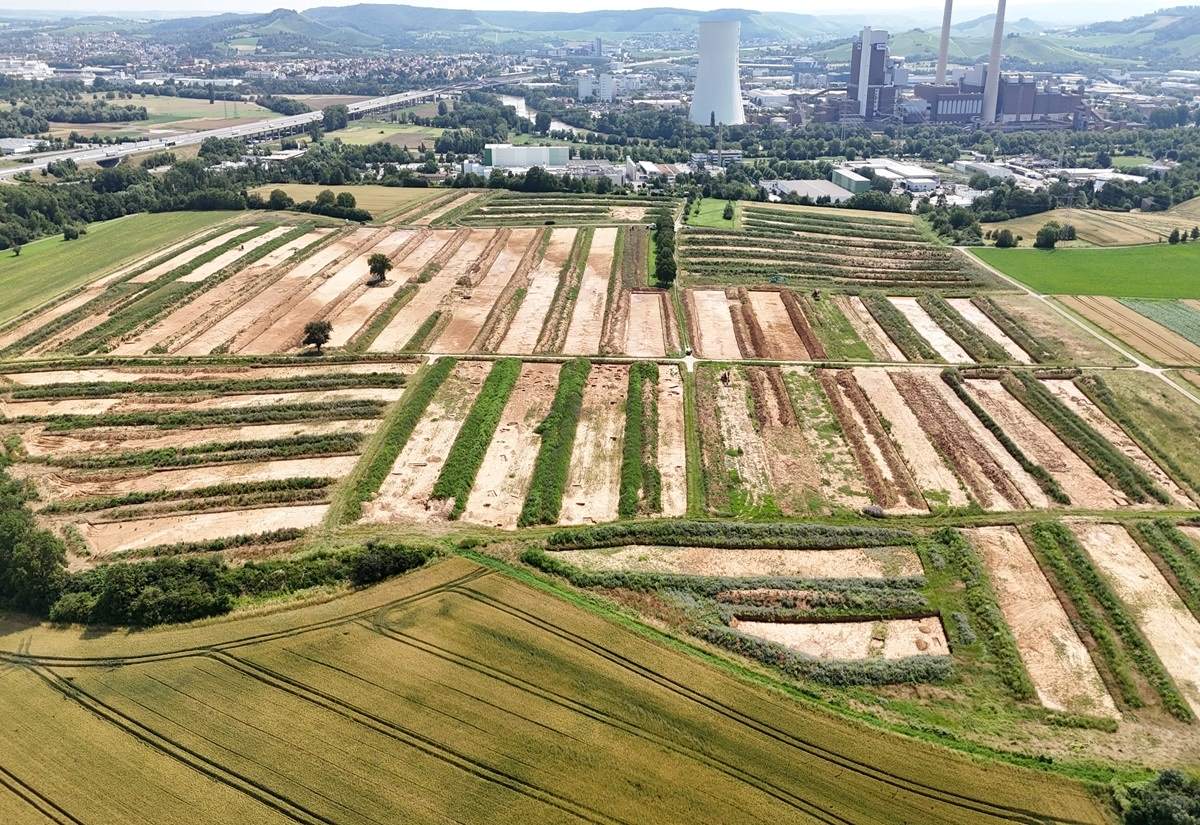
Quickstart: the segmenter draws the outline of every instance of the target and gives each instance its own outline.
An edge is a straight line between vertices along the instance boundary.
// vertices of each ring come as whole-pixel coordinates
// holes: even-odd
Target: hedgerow
[[[1166,504],[1171,502],[1170,496],[1145,472],[1046,389],[1037,378],[1026,372],[1006,373],[1001,380],[1004,386],[1048,426],[1104,480],[1127,495],[1135,502],[1154,502]]]
[[[1168,567],[1177,585],[1180,597],[1196,617],[1200,619],[1200,554],[1189,538],[1178,529],[1174,523],[1166,519],[1159,519],[1152,522],[1136,522],[1130,532],[1152,558],[1156,555]]]
[[[45,430],[49,432],[61,432],[97,428],[126,427],[153,427],[161,430],[214,427],[223,425],[371,419],[380,418],[387,406],[387,402],[375,400],[348,399],[331,402],[284,404],[273,406],[218,409],[176,410],[117,413],[102,413],[98,415],[59,415],[43,417],[22,417],[16,420],[45,420]]]
[[[511,394],[522,368],[521,360],[514,358],[504,358],[495,362],[448,453],[432,490],[432,498],[455,500],[449,516],[456,520],[463,511],[504,408]]]
[[[435,310],[425,319],[401,349],[403,353],[420,352],[425,348],[432,333],[442,319],[443,314],[442,310]]]
[[[970,410],[987,430],[993,434],[1004,448],[1037,483],[1047,497],[1059,504],[1068,505],[1072,502],[1057,480],[1042,466],[1033,462],[1007,434],[1003,429],[966,390],[959,372],[951,367],[942,371],[942,378],[952,389],[956,395]]]
[[[1037,363],[1045,363],[1057,360],[1057,355],[1045,342],[1031,334],[1019,320],[990,297],[986,296],[975,296],[971,300],[985,315]]]
[[[1100,646],[1109,661],[1120,666],[1124,657],[1112,655],[1117,645],[1108,630],[1116,631],[1124,652],[1157,693],[1169,713],[1184,721],[1192,721],[1194,716],[1188,704],[1141,633],[1126,607],[1097,570],[1069,530],[1058,522],[1044,522],[1033,525],[1030,530],[1037,548],[1053,569],[1093,636],[1099,642],[1098,634],[1109,639]],[[1132,707],[1142,704],[1131,678],[1125,672],[1121,681],[1122,695]]]
[[[628,518],[636,516],[640,505],[650,512],[661,512],[661,478],[656,464],[657,425],[656,392],[658,381],[658,368],[655,362],[637,362],[630,367],[629,373],[618,509],[619,517]],[[647,405],[647,387],[649,387],[649,405]]]
[[[617,523],[579,529],[557,531],[549,536],[546,543],[548,547],[561,550],[619,546],[631,544],[651,544],[667,546],[699,546],[731,548],[798,549],[830,549],[908,545],[916,541],[914,534],[901,529],[864,526],[837,526],[794,522],[772,523],[734,523],[715,521],[672,520],[632,523]]]
[[[1024,666],[1019,650],[999,607],[985,567],[967,540],[954,528],[942,528],[931,537],[939,546],[943,554],[954,566],[965,587],[965,602],[982,634],[985,649],[995,664],[1001,680],[1016,698],[1026,700],[1034,698],[1037,692]]]
[[[254,441],[215,442],[185,447],[166,447],[143,451],[77,456],[68,455],[55,457],[50,463],[60,466],[81,469],[94,469],[128,467],[184,467],[219,463],[355,453],[364,437],[362,433],[350,432],[334,434],[301,435]]]
[[[346,352],[360,353],[365,352],[375,340],[416,293],[418,288],[416,284],[405,284],[393,295],[382,309],[374,314],[368,324],[358,333],[352,339],[345,348]]]
[[[902,312],[891,303],[884,295],[877,293],[865,293],[861,297],[866,308],[889,337],[910,361],[944,362],[943,358],[915,329]]]
[[[275,530],[230,536],[198,541],[182,541],[123,551],[109,556],[109,560],[144,558],[159,558],[182,555],[212,553],[240,547],[279,544],[297,540],[304,534],[304,530],[299,528],[281,528]]]
[[[918,297],[918,303],[941,328],[976,362],[1005,362],[1013,360],[1000,344],[984,334],[966,319],[940,295],[928,293]]]
[[[173,380],[88,382],[19,387],[11,391],[12,400],[107,397],[117,395],[142,394],[176,395],[185,394],[209,394],[216,395],[370,387],[394,388],[405,385],[407,375],[391,372],[367,373],[331,373],[325,374],[253,379]]]
[[[584,388],[592,365],[588,359],[572,359],[561,368],[559,384],[549,412],[535,431],[542,437],[530,484],[519,520],[519,526],[556,523],[560,513],[579,416],[581,411]]]

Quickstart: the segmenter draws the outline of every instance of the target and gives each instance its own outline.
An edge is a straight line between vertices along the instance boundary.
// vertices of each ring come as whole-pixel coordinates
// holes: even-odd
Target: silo
[[[712,123],[728,125],[743,124],[745,120],[740,86],[739,59],[740,22],[736,20],[707,20],[699,22],[699,62],[694,93],[689,116],[693,124],[708,125]]]

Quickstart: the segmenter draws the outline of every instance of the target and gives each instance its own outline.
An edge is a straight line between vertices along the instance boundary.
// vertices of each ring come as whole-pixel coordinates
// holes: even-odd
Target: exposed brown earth
[[[210,260],[196,267],[178,279],[179,283],[199,283],[209,278],[259,248],[274,240],[290,231],[293,227],[287,226],[279,226],[245,241]]]
[[[233,228],[221,233],[205,242],[182,250],[161,263],[134,276],[129,282],[138,284],[149,283],[219,247],[230,240],[253,230],[254,226],[247,225]]]
[[[611,521],[617,518],[626,398],[628,386],[628,367],[621,365],[596,365],[591,369],[584,392],[582,411],[579,419],[559,521],[563,524],[581,524]]]
[[[561,351],[566,354],[598,354],[603,332],[618,229],[613,227],[595,229],[564,343]]]
[[[540,336],[559,284],[561,271],[569,259],[578,231],[572,228],[556,228],[551,233],[547,248],[542,260],[532,273],[524,299],[518,308],[508,329],[497,350],[501,353],[522,354],[532,354]]]
[[[861,549],[855,548],[828,550],[729,549],[705,547],[663,547],[632,545],[613,548],[566,551],[555,551],[554,556],[583,569],[599,571],[630,571],[728,577],[783,577],[807,579],[836,578],[885,578],[921,576],[923,571],[919,559],[911,549],[892,547]]]
[[[949,655],[949,649],[941,623],[935,616],[926,618],[877,621],[802,623],[735,621],[733,626],[744,633],[778,643],[788,648],[819,659],[858,660],[879,656],[885,659],[896,659],[920,655]]]
[[[965,320],[977,327],[979,331],[999,344],[1012,359],[1018,363],[1027,364],[1033,363],[1031,357],[1011,338],[1006,334],[969,298],[947,298],[947,303],[962,315]]]
[[[665,356],[667,351],[664,330],[665,308],[664,309],[665,293],[635,291],[628,293],[629,311],[625,341],[623,350],[625,354],[635,357],[655,358]]]
[[[677,367],[664,365],[659,367],[657,464],[661,479],[662,516],[672,517],[685,515],[687,507],[687,481],[683,383]]]
[[[901,311],[914,328],[933,348],[942,358],[951,363],[975,363],[972,359],[953,338],[948,335],[914,298],[904,297],[890,297],[888,300]]]
[[[760,326],[763,338],[761,346],[756,346],[762,357],[777,360],[807,360],[810,354],[795,327],[780,292],[760,290],[750,290],[748,294],[748,300],[755,319]]]
[[[859,296],[834,295],[833,299],[856,332],[859,337],[867,345],[875,359],[882,361],[904,362],[908,360],[874,318]]]
[[[734,328],[731,314],[731,306],[724,289],[692,289],[687,291],[688,300],[693,304],[691,314],[693,321],[692,337],[697,355],[702,358],[721,360],[739,359],[742,354]]]
[[[243,535],[250,535],[288,528],[307,528],[319,524],[328,508],[327,504],[270,507],[166,516],[110,522],[82,523],[77,526],[91,550],[99,556],[184,541],[198,542]]]

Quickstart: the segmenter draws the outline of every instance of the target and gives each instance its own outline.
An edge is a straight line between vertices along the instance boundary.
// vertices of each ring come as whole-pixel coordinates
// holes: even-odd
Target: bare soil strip
[[[516,529],[541,439],[535,431],[548,412],[557,387],[559,368],[557,364],[526,362],[508,400],[477,477],[462,517],[464,521],[507,529]]]
[[[195,243],[197,239],[207,233],[206,229],[205,231],[195,234],[165,248],[157,250],[117,270],[90,283],[87,287],[105,287],[109,284],[122,278],[139,269],[148,265],[154,261],[182,250]],[[245,227],[240,231],[246,231]]]
[[[273,461],[237,463],[153,471],[139,470],[84,474],[64,472],[50,472],[37,478],[35,483],[51,500],[142,492],[156,492],[166,490],[188,490],[228,483],[256,482],[306,477],[341,477],[348,473],[357,461],[357,456],[335,456],[331,457],[288,459]]]
[[[428,282],[418,285],[416,293],[396,315],[369,348],[371,352],[389,352],[401,350],[426,319],[439,308],[461,278],[465,276],[479,257],[485,252],[497,231],[493,229],[472,229],[448,242],[455,243],[461,239],[461,245],[433,276]]]
[[[1129,504],[1124,495],[1110,487],[1049,428],[1017,399],[1013,397],[999,381],[972,379],[964,382],[977,401],[1032,460],[1046,468],[1056,479],[1076,507],[1104,509]]]
[[[628,386],[628,367],[623,365],[595,365],[588,376],[562,504],[560,524],[583,524],[613,521],[617,518],[626,398]]]
[[[664,299],[662,293],[640,292],[630,292],[628,296],[629,304],[629,313],[623,352],[629,356],[649,358],[662,357],[666,355],[666,348],[664,330]]]
[[[889,301],[902,312],[918,333],[927,340],[940,356],[950,363],[974,363],[974,361],[937,323],[917,302],[916,298],[906,297],[888,297]]]
[[[327,504],[279,507],[272,507],[147,518],[115,522],[86,523],[77,525],[91,550],[100,556],[178,542],[183,536],[189,543],[236,536],[249,535],[289,528],[307,528],[319,524],[328,508]]]
[[[867,345],[875,358],[885,361],[904,362],[908,360],[903,353],[885,332],[868,310],[859,296],[835,295],[833,299],[858,335]]]
[[[725,289],[695,289],[687,291],[693,310],[693,338],[697,355],[705,359],[727,360],[740,359],[742,355],[734,328],[731,313],[731,303],[726,296]]]
[[[883,368],[855,368],[853,372],[857,382],[884,420],[890,424],[889,433],[898,446],[919,487],[933,501],[951,506],[964,506],[969,503],[967,496],[954,473],[946,466],[921,426],[918,420]]]
[[[436,220],[445,214],[478,198],[481,193],[475,192],[467,192],[465,196],[452,198],[443,205],[438,207],[415,221],[414,225],[425,226],[431,225]]]
[[[664,547],[631,545],[613,548],[553,552],[555,557],[575,566],[594,571],[629,571],[727,577],[784,577],[810,579],[835,578],[857,578],[874,579],[921,576],[923,572],[919,559],[911,549],[895,547],[824,550],[728,549],[705,547]]]
[[[1180,335],[1140,314],[1113,298],[1088,296],[1064,296],[1059,299],[1065,306],[1078,313],[1104,331],[1117,337],[1155,361],[1171,364],[1200,364],[1200,347]]]
[[[1119,597],[1130,607],[1135,621],[1194,712],[1200,714],[1200,624],[1179,598],[1154,564],[1119,524],[1080,524],[1070,526],[1099,569],[1104,574]]]
[[[375,498],[364,504],[363,522],[426,522],[433,518],[444,517],[449,511],[452,501],[431,502],[430,496],[447,454],[467,415],[491,366],[488,362],[460,362],[439,388],[394,463]]]
[[[291,231],[295,227],[289,226],[280,226],[271,229],[224,252],[192,270],[177,280],[182,283],[196,283],[204,281],[253,251],[275,239]]]
[[[310,321],[323,316],[343,294],[357,286],[368,274],[368,258],[372,254],[390,255],[400,248],[411,235],[411,230],[399,230],[390,233],[343,265],[329,277],[323,280],[289,309],[287,313],[237,352],[247,354],[263,354],[284,352],[300,345],[304,326]]]
[[[560,228],[552,230],[544,257],[532,274],[525,296],[497,350],[498,353],[531,354],[539,338],[560,280],[560,273],[570,256],[578,230],[571,228]]]
[[[619,229],[615,227],[603,227],[595,230],[562,350],[563,354],[576,354],[585,355],[598,353],[603,332],[607,303],[609,282],[612,275],[614,251]]]
[[[1043,706],[1056,711],[1111,717],[1120,716],[1086,648],[1075,632],[1065,611],[1025,542],[1013,526],[974,528],[967,531],[972,544],[979,550],[989,572],[999,605],[1015,639],[1023,661]]]
[[[144,354],[157,345],[183,340],[197,327],[203,328],[205,320],[216,320],[230,304],[235,304],[241,294],[265,273],[324,236],[330,230],[317,230],[290,241],[212,288],[201,293],[131,340],[116,347],[113,351],[115,355]],[[179,349],[177,345],[167,349]]]
[[[28,455],[32,458],[71,454],[92,454],[120,450],[144,450],[192,446],[203,443],[265,440],[302,435],[322,435],[353,432],[370,433],[378,427],[379,422],[374,420],[355,420],[351,421],[322,421],[173,430],[161,430],[151,427],[106,428],[73,432],[69,435],[46,432],[40,428],[34,428],[22,434],[22,443]]]
[[[936,617],[879,621],[799,623],[736,621],[732,625],[744,633],[778,643],[790,649],[823,660],[859,660],[878,656],[888,660],[920,655],[949,655],[949,649],[941,623]]]
[[[306,287],[311,279],[327,267],[369,241],[378,230],[363,227],[323,247],[311,256],[293,266],[281,277],[251,297],[176,351],[182,355],[206,355],[230,341],[230,351],[236,352],[238,345],[247,343],[267,328]]]
[[[148,367],[67,369],[24,372],[3,374],[0,378],[20,386],[47,386],[66,383],[159,381],[175,379],[198,380],[287,378],[307,375],[388,373],[393,374],[408,374],[415,369],[414,364],[406,361],[381,361],[344,364],[311,363],[282,366],[239,366],[235,364],[212,366],[199,365],[173,369]]]
[[[521,264],[525,260],[531,244],[536,242],[539,231],[534,228],[513,228],[510,232],[502,250],[478,284],[464,291],[460,301],[452,307],[450,320],[445,329],[431,347],[431,351],[441,353],[464,353],[471,350],[497,300],[505,291],[511,279],[517,275]]]
[[[947,302],[969,322],[979,329],[982,333],[996,342],[1018,363],[1027,364],[1033,363],[1031,357],[1012,339],[1002,330],[981,310],[974,304],[970,298],[946,298]]]
[[[806,360],[811,356],[795,327],[779,291],[749,290],[747,296],[754,315],[764,334],[763,357],[778,360]]]
[[[1168,474],[1115,422],[1093,403],[1072,380],[1044,380],[1043,384],[1061,401],[1144,471],[1172,496],[1176,503],[1183,506],[1190,506],[1190,499]]]
[[[39,400],[8,402],[0,401],[0,414],[9,417],[63,415],[96,415],[109,411],[117,412],[225,409],[249,408],[294,403],[314,403],[332,401],[337,399],[394,401],[403,394],[404,388],[357,388],[311,391],[229,395],[193,401],[182,401],[172,398],[154,398],[133,396],[118,398]]]
[[[958,475],[978,503],[985,509],[995,511],[1049,506],[1048,500],[1037,484],[953,392],[939,378],[911,370],[891,372],[892,381],[916,416],[925,432],[942,455],[948,457]]]
[[[687,512],[687,483],[684,411],[684,389],[679,370],[676,366],[661,365],[659,369],[657,462],[661,480],[662,515],[668,517],[682,516]]]
[[[201,244],[188,248],[166,260],[158,265],[135,276],[128,282],[140,284],[151,282],[219,247],[234,238],[252,231],[256,227],[249,225],[243,225],[226,231]]]

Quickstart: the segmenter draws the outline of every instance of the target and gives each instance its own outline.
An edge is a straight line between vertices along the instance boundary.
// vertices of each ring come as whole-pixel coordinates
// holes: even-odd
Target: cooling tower
[[[935,84],[942,85],[945,81],[948,58],[948,50],[951,31],[952,17],[952,6],[953,0],[945,0],[943,20],[940,35],[938,57],[935,74]]]
[[[739,75],[739,56],[740,22],[736,20],[723,21],[700,21],[699,26],[699,63],[690,113],[692,123],[707,125],[713,122],[726,125],[741,124],[745,122]]]

